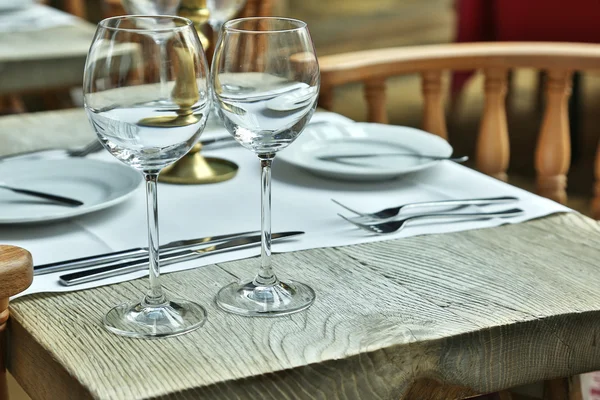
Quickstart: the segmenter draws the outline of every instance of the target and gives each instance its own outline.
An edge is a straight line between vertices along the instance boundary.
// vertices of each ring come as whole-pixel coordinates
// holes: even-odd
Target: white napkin
[[[0,5],[0,32],[19,32],[41,30],[64,25],[72,25],[77,21],[77,17],[48,6],[37,4],[27,1],[18,0],[18,2],[11,0],[1,0]]]
[[[294,239],[275,243],[273,248],[276,253],[313,248],[339,246],[393,239],[417,235],[461,231],[521,222],[553,213],[572,211],[564,206],[509,185],[452,162],[441,162],[435,167],[390,181],[365,183],[341,182],[317,177],[276,159],[273,166],[272,204],[273,232],[301,230],[307,233]],[[220,157],[236,162],[240,168],[236,178],[225,182],[209,185],[159,185],[160,243],[234,232],[258,230],[260,226],[260,167],[256,155],[238,146],[210,151],[210,146],[203,151],[204,156]],[[0,242],[21,246],[31,251],[36,264],[41,264],[146,245],[145,194],[140,187],[129,201],[110,209],[53,225],[0,227]],[[412,202],[449,199],[492,197],[497,196],[515,196],[520,199],[517,203],[479,208],[488,211],[521,207],[525,212],[524,216],[508,219],[414,225],[392,235],[378,236],[359,230],[340,218],[337,213],[350,215],[330,200],[334,198],[354,208],[370,211]],[[146,270],[114,278],[73,287],[64,287],[58,284],[57,277],[61,273],[36,276],[32,287],[24,293],[69,291],[124,281],[146,275]],[[259,247],[201,258],[197,260],[165,267],[162,272],[171,272],[258,255]],[[313,120],[347,121],[347,119],[333,113],[317,113]],[[203,138],[228,135],[224,129],[213,125]],[[94,157],[112,161],[112,157],[106,153]],[[295,278],[302,279],[301,270]]]

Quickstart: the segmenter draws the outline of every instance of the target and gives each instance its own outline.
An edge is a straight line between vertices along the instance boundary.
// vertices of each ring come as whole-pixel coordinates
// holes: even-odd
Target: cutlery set
[[[38,276],[51,273],[72,271],[78,268],[79,271],[62,275],[58,278],[60,283],[65,286],[71,286],[91,282],[141,270],[148,270],[148,252],[146,248],[134,248],[126,250],[53,263],[34,266],[34,275]],[[172,242],[160,247],[160,258],[163,266],[181,262],[194,260],[210,254],[211,255],[252,247],[260,244],[261,238],[259,232],[245,232],[202,238]],[[272,234],[272,240],[277,241],[304,234],[302,231],[290,231]]]
[[[170,265],[175,263],[194,260],[202,257],[206,255],[212,255],[221,253],[255,246],[260,244],[261,235],[259,234],[248,236],[244,236],[221,242],[208,247],[171,252],[165,254],[161,253],[161,260],[162,266]],[[115,264],[63,275],[59,277],[59,282],[65,286],[71,286],[95,281],[134,272],[148,269],[148,257],[140,259],[135,259],[131,261],[120,262]],[[305,232],[297,231],[272,234],[272,240],[276,241],[285,238],[303,234]]]
[[[523,214],[523,210],[516,208],[494,212],[481,212],[455,213],[449,212],[470,206],[482,206],[513,203],[520,199],[509,196],[476,199],[448,200],[411,203],[385,209],[372,213],[364,213],[353,209],[332,198],[333,202],[357,216],[351,218],[338,214],[342,219],[367,232],[377,234],[388,234],[400,231],[413,221],[431,220],[438,221],[460,221],[518,217]],[[148,265],[148,248],[140,247],[125,250],[35,266],[34,276],[60,272],[66,272],[58,277],[59,283],[64,286],[74,286],[147,269]],[[257,230],[209,237],[174,241],[160,246],[160,254],[162,265],[168,265],[197,259],[202,257],[255,246],[260,244],[260,235]],[[302,235],[303,231],[290,231],[272,234],[272,239],[277,241]],[[447,212],[425,212],[403,216],[403,212],[421,209],[445,208]]]
[[[338,214],[343,219],[361,229],[371,233],[380,234],[388,234],[400,231],[406,227],[409,222],[427,220],[452,221],[483,220],[493,218],[508,218],[520,216],[524,214],[523,210],[516,208],[493,212],[452,213],[448,212],[428,212],[408,215],[402,218],[398,218],[402,211],[423,208],[437,208],[442,207],[456,210],[469,206],[485,206],[518,202],[518,198],[510,196],[499,197],[434,201],[412,203],[384,209],[373,213],[365,213],[357,211],[333,199],[334,203],[357,215],[351,218]]]

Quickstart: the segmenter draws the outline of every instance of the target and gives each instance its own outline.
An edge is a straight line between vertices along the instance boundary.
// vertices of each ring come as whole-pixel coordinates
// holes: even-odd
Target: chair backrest
[[[27,251],[19,247],[0,245],[0,400],[8,400],[8,393],[6,379],[6,338],[4,334],[9,315],[8,304],[9,298],[23,291],[29,287],[33,279],[33,266],[31,254]]]
[[[422,81],[423,107],[423,129],[447,139],[447,133],[442,92],[442,72],[449,70],[483,70],[485,77],[485,100],[476,149],[476,166],[480,171],[505,181],[509,160],[509,140],[506,117],[505,102],[508,71],[518,68],[533,68],[546,72],[546,104],[535,155],[535,166],[537,174],[537,190],[539,194],[562,203],[566,202],[566,175],[570,166],[570,142],[567,101],[570,93],[572,71],[600,69],[600,45],[573,43],[496,42],[492,43],[467,43],[391,48],[333,55],[320,57],[321,79],[320,106],[330,110],[333,105],[333,91],[336,86],[357,82],[364,83],[365,96],[368,106],[368,119],[372,122],[387,123],[385,100],[385,89],[386,79],[393,76],[419,73]],[[600,159],[596,158],[596,189],[593,205],[595,215],[600,217]]]

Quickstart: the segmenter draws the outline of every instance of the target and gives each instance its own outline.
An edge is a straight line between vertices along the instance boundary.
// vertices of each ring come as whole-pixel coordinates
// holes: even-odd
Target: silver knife
[[[59,277],[59,283],[64,286],[72,286],[108,278],[146,269],[148,268],[148,259],[144,261],[130,261],[82,271],[63,275]],[[171,253],[161,258],[161,266],[171,265],[175,263],[193,260],[204,256],[226,252],[236,249],[240,249],[250,247],[260,243],[261,239],[261,235],[253,235],[255,236],[243,237],[234,239],[218,244],[200,249],[187,250]],[[299,231],[292,231],[272,234],[272,239],[275,240],[303,234],[305,232]]]
[[[65,205],[74,206],[80,206],[84,204],[84,203],[78,200],[66,197],[48,193],[25,189],[12,187],[4,184],[0,182],[0,188],[3,189],[9,190],[16,193],[23,194],[29,196],[40,198],[58,203]]]
[[[339,161],[343,159],[357,159],[366,158],[395,156],[402,157],[423,158],[433,160],[447,160],[456,162],[460,163],[464,162],[468,160],[468,156],[448,157],[445,156],[427,155],[416,153],[368,153],[363,154],[348,154],[332,155],[318,156],[317,159],[328,161]]]
[[[41,275],[50,273],[67,271],[80,268],[104,265],[113,262],[129,260],[144,260],[148,263],[148,248],[139,247],[120,251],[90,256],[58,262],[34,266],[34,275]],[[160,246],[161,256],[163,251],[175,250],[179,250],[204,244],[209,244],[235,238],[256,234],[259,231],[249,231],[247,232],[235,233],[194,239],[190,239],[174,241]]]

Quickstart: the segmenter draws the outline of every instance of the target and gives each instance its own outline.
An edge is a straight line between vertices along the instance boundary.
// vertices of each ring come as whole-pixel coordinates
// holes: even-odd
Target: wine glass
[[[181,0],[121,0],[123,7],[128,14],[149,15],[176,15]]]
[[[275,274],[271,262],[271,166],[277,152],[283,150],[297,138],[311,118],[316,107],[320,81],[319,67],[309,32],[304,22],[286,18],[266,18],[259,17],[232,20],[224,24],[216,49],[211,69],[214,101],[226,128],[241,145],[257,154],[261,164],[261,265],[254,279],[228,284],[217,293],[216,302],[221,309],[237,314],[249,316],[276,316],[289,314],[309,308],[315,298],[315,292],[308,286],[299,282],[279,279]]]
[[[211,105],[207,75],[208,69],[205,56],[192,23],[188,19],[171,16],[121,16],[100,21],[86,60],[83,83],[85,108],[90,122],[104,147],[116,158],[143,173],[146,185],[149,259],[149,289],[143,299],[118,305],[109,311],[103,319],[105,328],[117,334],[136,337],[164,337],[184,333],[200,327],[206,319],[206,310],[194,302],[166,297],[160,283],[158,218],[157,209],[157,181],[160,171],[180,158],[195,144],[204,128]],[[162,38],[160,42],[166,49],[165,58],[156,58],[160,46],[155,38],[158,34]]]
[[[208,21],[213,31],[215,42],[218,37],[221,28],[224,23],[232,18],[244,7],[246,0],[206,0],[206,4],[209,11],[209,19]]]
[[[127,14],[136,15],[177,15],[177,11],[182,0],[120,0]],[[166,48],[163,43],[165,39],[163,35],[156,33],[153,37],[159,47],[160,52],[156,55],[162,59],[166,58]],[[161,82],[165,82],[166,78],[166,70],[162,69]]]

